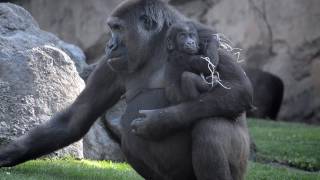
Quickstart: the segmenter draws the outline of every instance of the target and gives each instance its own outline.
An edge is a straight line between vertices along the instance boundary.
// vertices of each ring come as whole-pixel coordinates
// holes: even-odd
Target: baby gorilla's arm
[[[191,100],[194,99],[198,98],[201,93],[205,92],[210,90],[210,85],[203,80],[200,76],[200,75],[190,72],[185,72],[182,74],[181,81],[181,89],[184,96]]]
[[[200,74],[209,75],[211,74],[211,72],[208,65],[210,64],[206,61],[204,56],[200,55],[195,55],[191,57],[190,56],[189,64],[192,70],[192,72],[193,72],[200,75]]]

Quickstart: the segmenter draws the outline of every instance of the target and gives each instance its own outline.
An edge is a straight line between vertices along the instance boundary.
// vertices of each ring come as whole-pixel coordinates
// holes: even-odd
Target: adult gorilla
[[[166,100],[163,88],[163,70],[167,55],[164,39],[168,27],[173,23],[184,20],[184,18],[161,0],[135,0],[122,3],[113,13],[107,22],[112,31],[112,38],[107,48],[108,61],[102,61],[89,78],[86,88],[72,105],[46,123],[36,128],[26,135],[11,143],[0,150],[0,166],[12,166],[54,151],[80,139],[85,134],[96,119],[107,109],[117,102],[121,95],[126,93],[127,109],[121,121],[122,128],[121,145],[128,161],[144,178],[153,180],[174,179],[202,179],[242,179],[245,171],[249,147],[245,117],[241,116],[235,120],[251,103],[252,93],[250,82],[245,76],[243,71],[226,52],[220,52],[220,64],[217,69],[220,73],[222,79],[229,82],[230,91],[223,88],[216,88],[211,92],[200,97],[200,99],[170,106]],[[201,40],[208,41],[213,31],[201,25],[197,25]],[[165,138],[159,141],[146,140],[140,135],[151,139]],[[229,117],[228,119],[220,118],[208,118],[209,114],[218,117]],[[142,118],[134,119],[140,117],[139,110],[150,110],[142,112]],[[188,125],[193,125],[193,137]],[[135,129],[139,136],[132,131],[132,121]],[[202,128],[197,128],[200,123]],[[213,98],[212,93],[217,94]]]

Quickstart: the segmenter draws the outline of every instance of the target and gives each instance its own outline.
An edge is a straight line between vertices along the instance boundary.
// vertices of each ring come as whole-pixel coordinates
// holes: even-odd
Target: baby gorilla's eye
[[[184,33],[180,33],[179,36],[180,39],[182,39],[186,38],[187,34]]]
[[[117,30],[121,29],[120,25],[116,25],[112,28],[116,30]]]

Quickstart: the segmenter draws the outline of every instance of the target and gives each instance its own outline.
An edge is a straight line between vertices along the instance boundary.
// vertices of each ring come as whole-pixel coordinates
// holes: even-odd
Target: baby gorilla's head
[[[173,24],[169,29],[167,33],[167,48],[169,52],[176,51],[188,54],[194,54],[198,53],[199,49],[199,39],[197,31],[194,25],[190,22],[185,22],[181,23]]]

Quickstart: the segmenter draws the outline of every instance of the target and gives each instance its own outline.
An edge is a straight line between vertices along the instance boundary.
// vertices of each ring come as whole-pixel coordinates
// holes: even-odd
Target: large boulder
[[[320,103],[317,89],[318,83],[316,76],[317,62],[319,61],[320,47],[320,18],[319,13],[320,1],[316,0],[305,1],[295,0],[223,0],[208,0],[202,1],[188,0],[170,0],[170,2],[186,15],[191,17],[216,28],[218,31],[223,33],[233,41],[235,46],[242,48],[244,53],[247,57],[245,60],[246,66],[263,70],[271,73],[281,78],[284,83],[284,98],[278,119],[289,121],[300,121],[310,123],[320,123]]]
[[[99,120],[97,120],[83,139],[83,141],[84,157],[88,159],[99,160],[110,160],[114,161],[121,162],[125,160],[120,147],[119,143],[114,140],[111,135],[109,131],[107,131],[103,121],[105,120],[102,116]]]
[[[84,82],[79,76],[76,70],[75,64],[65,52],[61,50],[66,44],[52,34],[41,30],[37,23],[29,13],[21,7],[7,3],[0,3],[0,144],[10,142],[12,139],[25,133],[33,127],[48,120],[51,116],[65,107],[72,103],[84,87]],[[58,155],[69,155],[81,158],[83,156],[82,145],[82,140],[55,153]],[[70,48],[69,54],[73,54],[76,52]]]

